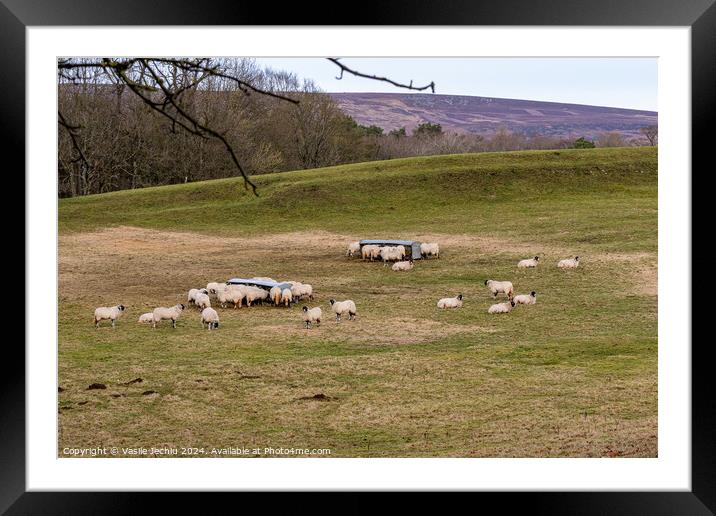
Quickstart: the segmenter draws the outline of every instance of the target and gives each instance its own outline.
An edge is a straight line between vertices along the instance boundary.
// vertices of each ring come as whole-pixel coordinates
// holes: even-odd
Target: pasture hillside
[[[653,147],[471,154],[412,158],[258,176],[259,198],[244,189],[240,178],[109,193],[59,201],[59,448],[104,445],[122,447],[165,446],[205,448],[330,448],[332,457],[483,456],[657,456],[657,152]],[[187,289],[235,276],[265,276],[311,282],[325,317],[321,327],[303,330],[299,303],[287,310],[268,306],[218,310],[222,323],[217,332],[201,330],[197,309],[186,309],[175,330],[165,323],[155,330],[137,323],[140,313],[186,301]],[[382,265],[345,257],[345,246],[352,240],[382,236],[440,242],[441,258],[416,262],[414,270],[399,274]],[[487,315],[492,300],[483,283],[487,278],[513,281],[517,294],[537,290],[538,303],[503,315]],[[122,303],[128,307],[115,329],[92,327],[93,307]],[[359,319],[337,323],[330,318],[329,298],[355,300]],[[437,298],[465,294],[463,309],[438,311]],[[558,259],[579,255],[583,264],[577,270],[557,270]],[[517,260],[537,255],[542,259],[537,269],[517,270]],[[103,383],[107,389],[86,390],[91,383]]]

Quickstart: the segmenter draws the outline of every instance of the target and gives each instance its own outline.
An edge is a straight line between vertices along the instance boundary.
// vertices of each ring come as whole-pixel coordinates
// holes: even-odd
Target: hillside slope
[[[427,121],[441,124],[445,131],[491,135],[501,127],[520,134],[560,137],[584,136],[594,138],[603,132],[614,131],[628,137],[639,137],[639,127],[658,124],[657,112],[596,106],[550,102],[470,96],[392,93],[332,93],[332,97],[337,101],[341,109],[363,125],[376,125],[387,131],[404,126],[410,131],[421,122]]]
[[[235,178],[126,191],[62,200],[59,204],[59,226],[61,231],[87,230],[110,226],[129,225],[147,228],[191,230],[226,235],[251,235],[321,228],[327,231],[407,236],[414,231],[436,231],[453,233],[513,231],[517,234],[530,235],[536,232],[551,240],[580,241],[607,246],[618,241],[631,217],[646,206],[655,208],[652,197],[656,187],[657,153],[655,148],[625,148],[552,151],[535,151],[437,156],[364,163],[304,171],[256,176],[259,198],[244,189],[241,179]]]

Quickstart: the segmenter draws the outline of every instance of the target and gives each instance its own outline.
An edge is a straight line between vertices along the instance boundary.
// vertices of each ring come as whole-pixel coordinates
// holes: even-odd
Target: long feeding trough
[[[403,245],[406,249],[407,255],[411,257],[414,260],[418,260],[422,258],[421,251],[421,243],[417,241],[403,240],[389,240],[368,239],[359,241],[361,249],[365,245],[394,246]],[[409,247],[411,251],[407,251]]]
[[[282,289],[291,289],[291,284],[284,282],[281,283],[261,280],[247,279],[237,278],[233,278],[226,281],[226,284],[233,285],[248,285],[255,286],[261,288],[265,290],[269,290],[274,287],[279,287]]]

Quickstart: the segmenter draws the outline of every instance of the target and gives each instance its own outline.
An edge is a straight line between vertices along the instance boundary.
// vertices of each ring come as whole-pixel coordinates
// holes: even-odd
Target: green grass
[[[59,368],[60,447],[103,443],[107,446],[223,446],[331,448],[334,456],[656,456],[657,264],[657,152],[653,147],[450,155],[367,163],[255,177],[261,197],[246,192],[237,178],[60,200],[59,209],[60,253]],[[288,310],[266,307],[220,311],[221,329],[212,333],[200,330],[196,310],[187,311],[176,329],[142,327],[135,322],[141,312],[182,301],[188,288],[243,274],[311,282],[326,317],[320,329],[302,330],[298,305]],[[419,262],[409,273],[394,273],[380,264],[345,258],[347,241],[373,237],[415,238],[441,242],[442,258]],[[482,282],[488,278],[511,280],[519,293],[537,290],[539,304],[496,317],[485,313],[492,301]],[[94,306],[120,303],[129,307],[116,329],[91,327]],[[329,318],[328,298],[355,299],[359,320],[337,324]],[[438,311],[436,299],[459,292],[467,297],[462,310]],[[557,259],[579,254],[583,265],[573,272],[556,269]],[[516,260],[538,254],[543,258],[537,270],[517,271]],[[93,381],[108,384],[106,391],[86,391]],[[329,401],[299,400],[317,393],[327,394]],[[137,376],[145,381],[129,386],[120,385]]]

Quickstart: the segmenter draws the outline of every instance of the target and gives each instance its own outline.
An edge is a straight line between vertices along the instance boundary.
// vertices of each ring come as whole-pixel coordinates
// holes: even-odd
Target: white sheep
[[[420,248],[421,256],[425,257],[432,256],[439,258],[439,247],[438,243],[421,243]]]
[[[355,242],[351,242],[348,246],[346,256],[350,257],[355,256],[360,253],[361,249],[360,244],[361,243],[357,241]]]
[[[282,289],[280,287],[277,286],[273,287],[269,290],[269,297],[271,301],[272,301],[274,305],[278,306],[281,302]]]
[[[163,320],[172,320],[172,327],[176,329],[176,321],[186,307],[184,304],[178,304],[174,306],[169,308],[165,307],[158,307],[153,310],[153,328],[156,328],[157,323],[161,322]]]
[[[303,299],[307,298],[313,301],[313,289],[311,284],[307,284],[297,283],[291,290],[293,297],[297,297],[299,299]]]
[[[261,302],[269,298],[269,292],[261,288],[250,286],[246,290],[246,296],[247,306],[250,307],[252,302]]]
[[[573,258],[560,260],[557,265],[557,267],[562,268],[577,268],[579,265],[579,258],[580,257],[576,256]]]
[[[537,267],[539,261],[539,257],[535,256],[534,258],[520,260],[517,265],[518,268],[532,268]]]
[[[504,293],[511,299],[514,294],[513,284],[509,281],[505,281],[485,280],[485,284],[496,298],[499,293]]]
[[[309,309],[309,306],[303,306],[302,311],[303,311],[302,318],[306,325],[306,329],[311,328],[312,324],[320,325],[321,320],[322,316],[322,311],[320,307],[316,307]]]
[[[414,266],[414,263],[412,259],[408,261],[400,261],[393,264],[391,268],[394,271],[407,271],[411,270]]]
[[[280,301],[285,307],[289,307],[290,305],[293,301],[293,297],[291,289],[286,288],[281,292],[281,296]]]
[[[399,246],[385,246],[380,248],[380,257],[384,262],[391,261],[399,261],[403,259],[405,255],[405,249],[403,245]]]
[[[532,291],[529,295],[525,294],[515,296],[513,299],[516,304],[520,304],[531,305],[536,304],[536,292]]]
[[[488,312],[489,314],[504,313],[509,313],[513,308],[516,304],[514,300],[510,300],[505,302],[494,304],[489,307]]]
[[[458,308],[462,307],[463,303],[463,299],[464,297],[462,293],[457,296],[452,298],[444,298],[440,299],[437,303],[437,307],[443,309]]]
[[[338,302],[334,299],[330,299],[329,302],[333,310],[336,315],[336,321],[341,322],[341,316],[348,313],[349,317],[349,320],[354,320],[357,314],[356,305],[352,300],[347,300]]]
[[[120,304],[115,306],[109,307],[99,307],[95,309],[94,316],[94,323],[96,328],[99,328],[100,322],[103,320],[111,320],[112,327],[114,327],[116,319],[124,312],[125,306]]]
[[[148,313],[141,314],[138,320],[139,323],[152,323],[153,321],[153,312],[148,312]]]
[[[372,261],[380,257],[380,247],[377,245],[372,244],[368,245],[364,245],[361,249],[362,260],[370,259],[368,260]]]
[[[208,289],[199,289],[193,288],[188,291],[187,302],[191,304],[191,303],[195,303],[196,296],[201,293],[202,294],[206,294],[207,296],[209,292]]]
[[[226,283],[215,282],[211,282],[207,284],[206,288],[207,292],[211,295],[218,295],[219,290],[223,290],[227,287]]]
[[[194,302],[197,307],[202,310],[211,306],[210,299],[208,294],[203,292],[199,292],[196,296]]]
[[[242,285],[227,285],[226,289],[220,289],[217,295],[217,299],[220,303],[222,308],[225,308],[227,303],[232,303],[235,309],[243,307],[242,306],[243,299],[248,295],[249,287]],[[250,288],[256,288],[255,286]]]
[[[217,312],[212,308],[208,307],[203,309],[201,313],[201,319],[202,329],[206,323],[208,330],[215,329],[219,327],[219,317]]]

